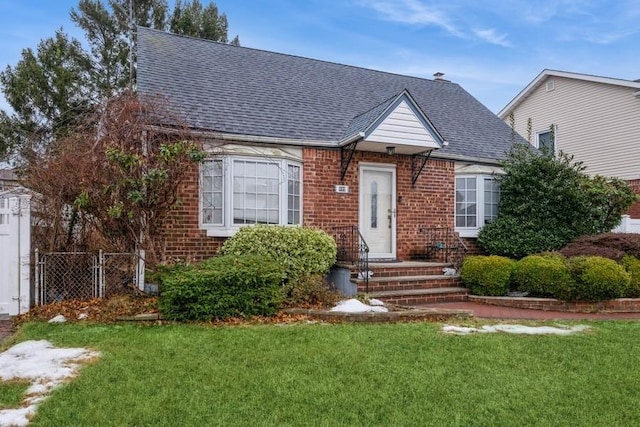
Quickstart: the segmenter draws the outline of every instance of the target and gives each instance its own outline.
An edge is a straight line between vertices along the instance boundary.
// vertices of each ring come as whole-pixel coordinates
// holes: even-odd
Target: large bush
[[[571,258],[568,262],[568,266],[575,280],[575,285],[568,296],[567,300],[582,301],[600,301],[624,297],[629,292],[630,284],[630,274],[625,271],[623,267],[614,261],[606,258],[594,256],[580,257]]]
[[[285,275],[284,266],[265,256],[248,255],[240,256],[230,255],[213,258],[197,265],[189,267],[179,266],[174,269],[169,269],[160,274],[161,284],[159,306],[164,317],[170,320],[194,320],[205,321],[239,316],[243,317],[255,315],[274,315],[279,309],[283,299],[282,284]]]
[[[619,223],[621,216],[636,199],[636,195],[627,183],[618,179],[591,178],[584,173],[585,168],[581,163],[573,161],[573,157],[560,153],[557,157],[541,154],[527,145],[515,145],[502,165],[506,174],[500,178],[500,201],[498,217],[479,232],[478,244],[489,253],[520,258],[530,254],[558,249],[577,236],[607,232]]]
[[[530,296],[543,297],[549,297],[561,299],[566,299],[571,295],[571,291],[575,285],[574,281],[563,257],[558,255],[530,255],[518,261],[515,266],[512,277],[514,282],[519,290],[528,292]]]
[[[221,249],[220,254],[225,255],[245,255],[250,254],[268,256],[285,267],[287,281],[294,281],[308,274],[326,274],[335,262],[336,256],[336,244],[332,237],[322,230],[308,228],[266,225],[243,227],[232,237],[226,241]]]
[[[508,258],[499,256],[467,256],[464,261],[461,268],[461,278],[463,282],[471,291],[474,295],[497,296],[503,296],[508,294],[511,278],[511,273],[515,263],[514,261]]]

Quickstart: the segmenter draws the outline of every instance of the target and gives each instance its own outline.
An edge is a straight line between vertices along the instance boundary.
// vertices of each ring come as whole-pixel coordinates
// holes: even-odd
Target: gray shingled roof
[[[195,128],[222,133],[338,143],[347,132],[360,124],[358,118],[368,117],[368,112],[375,110],[406,89],[449,145],[435,152],[433,156],[488,159],[502,159],[511,146],[512,132],[506,124],[457,84],[407,76],[202,40],[139,27],[137,38],[137,89],[141,94],[165,96],[171,107]]]

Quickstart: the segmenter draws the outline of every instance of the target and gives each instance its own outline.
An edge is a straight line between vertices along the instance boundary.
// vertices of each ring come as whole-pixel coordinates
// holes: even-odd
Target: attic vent
[[[550,80],[546,82],[546,91],[549,92],[554,90],[555,88],[555,80]]]

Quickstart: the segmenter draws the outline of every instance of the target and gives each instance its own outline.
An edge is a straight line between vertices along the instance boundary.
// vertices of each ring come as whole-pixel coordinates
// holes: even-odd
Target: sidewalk
[[[498,319],[546,320],[565,320],[569,319],[582,320],[640,320],[640,313],[584,313],[566,312],[525,309],[506,307],[484,304],[476,302],[452,302],[448,303],[438,303],[422,305],[418,307],[431,308],[456,309],[473,310],[473,316],[477,318]]]

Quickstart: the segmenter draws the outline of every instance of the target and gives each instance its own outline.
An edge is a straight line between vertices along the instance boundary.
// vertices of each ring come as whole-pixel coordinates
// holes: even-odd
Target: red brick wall
[[[340,182],[340,150],[305,148],[303,152],[304,164],[303,178],[304,186],[304,225],[321,228],[330,232],[335,225],[358,225],[358,215],[359,189],[358,184],[359,166],[360,162],[392,164],[396,164],[397,194],[397,257],[401,260],[407,260],[425,254],[424,235],[420,235],[420,228],[429,227],[453,227],[454,213],[454,188],[455,178],[453,162],[441,160],[429,160],[418,179],[414,189],[412,183],[411,156],[396,155],[390,156],[386,154],[356,151],[345,176],[344,182]],[[334,186],[339,184],[349,185],[350,191],[347,195],[336,193]]]
[[[637,219],[640,219],[640,202],[636,202],[631,206],[627,212],[628,216],[629,214],[631,218]],[[628,183],[634,191],[636,194],[640,194],[640,180],[629,180]]]
[[[450,161],[429,159],[413,189],[411,183],[411,156],[391,155],[356,151],[345,176],[344,182],[340,182],[340,150],[305,148],[303,152],[303,225],[321,228],[329,232],[337,225],[358,225],[358,179],[360,162],[396,164],[397,192],[397,257],[401,260],[411,259],[425,254],[424,235],[420,234],[420,227],[453,227],[454,215],[454,164]],[[180,204],[168,220],[163,235],[165,243],[163,252],[165,259],[198,260],[214,256],[225,238],[206,237],[206,231],[199,229],[199,196],[197,167],[191,167],[187,178],[179,191]],[[334,187],[337,183],[350,186],[350,194],[337,194]]]
[[[198,166],[190,166],[184,182],[179,189],[179,198],[180,202],[168,219],[163,229],[162,238],[164,242],[161,252],[163,260],[197,261],[211,257],[217,254],[219,248],[226,239],[222,238],[207,237],[206,231],[199,228],[199,175]]]

